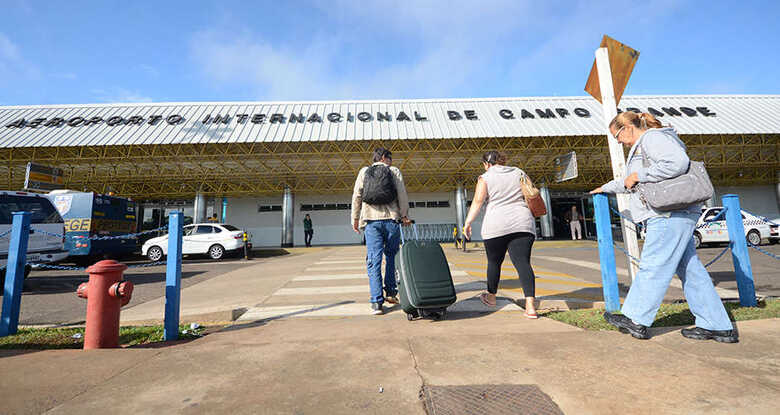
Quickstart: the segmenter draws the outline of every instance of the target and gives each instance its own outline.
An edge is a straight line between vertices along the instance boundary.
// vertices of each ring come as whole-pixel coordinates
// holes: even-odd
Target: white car
[[[770,220],[770,232],[769,243],[774,245],[780,242],[780,218],[775,218]]]
[[[219,260],[228,252],[243,249],[243,231],[229,224],[207,223],[202,223],[184,226],[182,238],[182,254],[208,254],[212,259]],[[159,261],[167,254],[168,246],[168,235],[150,239],[142,245],[142,254],[146,256],[152,261]]]
[[[24,192],[6,191],[0,191],[0,234],[5,234],[0,240],[0,282],[4,281],[5,272],[8,258],[10,239],[10,231],[12,226],[13,212],[22,211],[31,212],[31,230],[36,229],[62,236],[53,236],[34,231],[29,234],[27,253],[27,260],[28,264],[56,262],[68,258],[69,252],[64,247],[64,221],[48,198],[42,195]],[[25,277],[30,271],[31,267],[29,264],[25,269]]]
[[[715,218],[724,209],[721,207],[702,208],[702,214],[697,222],[697,228],[694,234],[695,243],[697,248],[706,243],[720,243],[729,242],[728,231],[725,218],[725,214],[719,218],[719,220],[707,223],[706,221]],[[743,210],[741,210],[746,239],[749,244],[756,245],[760,245],[762,239],[768,239],[772,242],[773,236],[777,238],[777,226],[770,224],[762,218],[753,215]]]

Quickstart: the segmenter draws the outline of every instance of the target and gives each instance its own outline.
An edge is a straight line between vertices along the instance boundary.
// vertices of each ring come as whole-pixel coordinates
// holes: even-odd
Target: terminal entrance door
[[[591,239],[595,238],[595,226],[592,196],[572,192],[569,194],[556,196],[552,194],[551,201],[551,207],[553,227],[553,239],[571,240],[571,229],[567,219],[570,216],[572,207],[576,207],[578,213],[584,218],[580,223],[583,239]]]

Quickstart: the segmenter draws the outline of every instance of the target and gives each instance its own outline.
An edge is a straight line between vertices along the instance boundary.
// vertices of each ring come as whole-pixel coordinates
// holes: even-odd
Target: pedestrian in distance
[[[567,212],[564,218],[569,224],[571,233],[572,240],[578,240],[582,239],[582,230],[580,222],[582,218],[577,210],[576,206],[572,206],[570,211]]]
[[[454,238],[455,249],[459,249],[459,248],[461,245],[461,238],[460,238],[457,226],[454,226],[453,229],[453,240]],[[463,242],[464,244],[465,246],[465,242]]]
[[[481,302],[490,307],[495,306],[502,264],[508,251],[511,260],[517,271],[525,297],[525,316],[532,319],[538,318],[535,307],[535,276],[530,263],[531,252],[535,237],[535,224],[534,217],[525,200],[521,187],[521,180],[527,173],[516,167],[505,166],[506,156],[496,151],[489,151],[482,156],[484,173],[479,177],[474,196],[464,227],[465,237],[470,240],[472,232],[472,224],[478,215],[483,204],[487,203],[481,230],[488,262],[487,269],[487,292],[480,295]]]
[[[399,221],[407,227],[411,222],[407,217],[409,206],[408,197],[401,172],[398,168],[392,166],[392,153],[384,148],[377,148],[373,154],[373,164],[363,168],[359,171],[353,188],[351,217],[353,230],[358,233],[363,229],[367,254],[366,262],[370,291],[371,314],[378,315],[384,313],[383,303],[398,304],[395,258],[400,246],[400,230]],[[382,262],[385,258],[384,290],[383,294]]]
[[[690,162],[685,145],[672,128],[666,128],[651,114],[627,111],[616,116],[609,125],[610,133],[623,145],[630,148],[624,179],[615,179],[591,191],[591,193],[629,193],[630,216],[633,222],[642,222],[646,231],[645,240],[639,263],[639,268],[622,307],[622,315],[605,312],[604,317],[611,324],[639,339],[649,339],[648,327],[652,324],[675,272],[682,282],[684,293],[692,313],[696,319],[694,329],[682,329],[681,334],[687,338],[702,340],[713,339],[720,342],[738,343],[738,336],[715,289],[707,271],[697,256],[693,238],[695,227],[701,212],[699,203],[681,209],[665,212],[658,211],[647,205],[633,189],[639,183],[654,183],[680,176],[688,171]]]
[[[310,215],[306,214],[303,220],[304,229],[305,245],[307,247],[311,247],[311,242],[314,234],[312,221]]]

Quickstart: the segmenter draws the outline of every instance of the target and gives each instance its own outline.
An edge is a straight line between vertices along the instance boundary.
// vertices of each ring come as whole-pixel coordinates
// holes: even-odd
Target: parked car
[[[51,202],[44,196],[32,193],[9,191],[0,191],[0,234],[8,232],[12,227],[13,212],[22,211],[31,212],[31,228],[62,236],[52,236],[37,232],[31,232],[28,240],[27,263],[46,263],[59,261],[64,259],[68,256],[68,252],[64,247],[64,221]],[[9,252],[10,234],[0,239],[0,268],[0,287],[4,286],[5,274]],[[30,273],[31,266],[27,265],[25,269],[25,277]]]
[[[197,254],[207,254],[211,258],[217,260],[222,259],[227,252],[243,250],[243,231],[234,226],[227,224],[208,223],[183,226],[182,249],[182,255]],[[159,261],[167,254],[168,246],[168,235],[150,239],[142,245],[142,254],[146,256],[152,261]]]
[[[780,217],[769,220],[770,224],[770,231],[769,244],[777,244],[780,240]]]
[[[697,223],[697,228],[694,234],[694,240],[697,248],[703,244],[712,243],[723,243],[729,241],[728,231],[726,223],[725,217],[721,216],[718,221],[705,222],[714,218],[724,209],[721,207],[702,208],[702,213]],[[774,235],[777,235],[777,227],[768,223],[762,218],[753,215],[743,210],[741,211],[746,239],[749,244],[756,245],[760,245],[762,239],[769,239],[771,243],[773,228],[774,230]]]

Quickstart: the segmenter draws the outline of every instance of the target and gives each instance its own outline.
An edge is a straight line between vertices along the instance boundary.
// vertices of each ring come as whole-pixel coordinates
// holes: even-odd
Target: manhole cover
[[[536,385],[466,385],[462,386],[423,386],[422,397],[428,415],[466,415],[487,414],[491,415],[506,414],[541,414],[562,415],[563,413],[551,398],[540,390]]]

